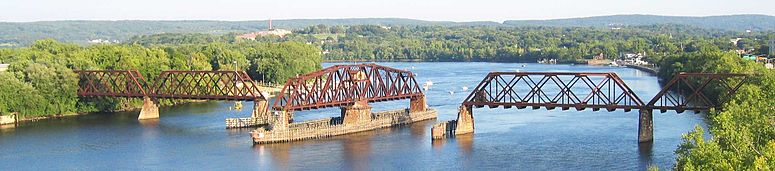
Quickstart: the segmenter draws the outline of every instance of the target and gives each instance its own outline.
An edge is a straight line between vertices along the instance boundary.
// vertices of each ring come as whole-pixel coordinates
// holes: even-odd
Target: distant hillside
[[[99,39],[124,41],[134,36],[164,33],[201,33],[210,34],[239,33],[266,29],[268,25],[266,20],[246,21],[211,21],[201,20],[179,21],[152,21],[123,20],[119,21],[53,21],[31,22],[0,22],[0,48],[25,46],[36,40],[50,38],[65,42],[72,42],[82,44],[87,44],[89,40]],[[273,20],[275,28],[294,29],[320,24],[329,25],[390,25],[419,26],[512,26],[584,26],[605,27],[611,24],[626,26],[631,26],[663,24],[689,25],[704,28],[737,31],[748,29],[761,30],[775,30],[775,17],[763,15],[740,15],[701,17],[685,17],[642,15],[617,15],[611,16],[547,20],[512,20],[501,23],[484,21],[470,22],[428,21],[411,19],[391,18],[325,19],[305,19]]]
[[[759,30],[775,30],[775,16],[759,15],[733,15],[719,16],[697,17],[669,16],[645,15],[614,15],[612,16],[604,16],[579,18],[544,20],[513,20],[505,21],[503,25],[518,26],[580,26],[605,27],[611,25],[623,25],[627,26],[642,25],[665,24],[674,24],[698,26],[697,27],[739,31],[748,29]]]
[[[48,38],[53,38],[61,41],[85,44],[90,40],[98,39],[109,40],[127,40],[133,36],[166,33],[205,33],[220,34],[234,32],[244,32],[262,30],[268,27],[268,21],[264,20],[252,21],[206,21],[202,20],[182,21],[149,21],[123,20],[121,21],[58,21],[24,22],[19,23],[11,22],[0,22],[0,45],[7,44],[26,45],[36,40]],[[375,19],[371,18],[361,19],[306,19],[274,20],[273,24],[276,28],[295,29],[317,24],[336,25],[360,25],[364,24],[383,25],[436,25],[447,26],[470,25],[501,25],[495,22],[446,22],[428,21],[408,19],[386,18]]]

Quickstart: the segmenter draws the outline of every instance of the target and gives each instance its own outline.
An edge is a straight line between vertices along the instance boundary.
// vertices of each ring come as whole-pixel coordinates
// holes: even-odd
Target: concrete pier
[[[6,115],[0,116],[0,125],[7,124],[13,124],[17,122],[16,117],[17,114],[15,113],[11,113],[10,115]]]
[[[271,117],[269,116],[270,112],[268,107],[268,103],[266,100],[262,99],[257,99],[254,101],[254,105],[251,117],[254,118],[259,118],[263,120],[267,120]]]
[[[459,109],[458,116],[457,120],[442,122],[436,124],[431,128],[432,134],[432,139],[435,140],[444,139],[448,137],[452,137],[454,135],[470,134],[474,132],[474,122],[473,117],[471,112],[472,106],[460,106]]]
[[[652,109],[645,108],[639,110],[639,122],[638,137],[638,141],[641,143],[651,142],[653,139],[653,113]]]
[[[279,121],[272,124],[271,128],[260,128],[251,132],[254,144],[262,144],[277,143],[313,139],[317,139],[354,133],[405,124],[437,118],[437,112],[433,109],[428,109],[424,111],[416,112],[410,112],[410,109],[394,110],[381,112],[371,113],[368,119],[360,117],[354,122],[346,123],[347,116],[360,116],[359,113],[349,113],[354,115],[348,115],[347,111],[343,111],[345,117],[335,117],[289,124],[286,122]],[[278,120],[284,120],[285,114],[278,114]],[[365,110],[351,110],[351,112],[362,112]]]
[[[416,96],[411,98],[410,101],[410,112],[418,112],[425,111],[427,108],[426,100],[425,95],[420,95],[422,96]]]
[[[463,134],[473,133],[474,131],[474,122],[472,114],[472,107],[470,106],[460,106],[459,109],[458,117],[455,132],[456,135]]]
[[[341,108],[341,118],[343,118],[343,124],[348,125],[354,125],[363,124],[371,121],[371,111],[372,107],[369,106],[367,101],[359,101],[355,103],[355,104]]]
[[[159,109],[157,104],[154,100],[149,97],[144,97],[143,104],[142,108],[138,117],[138,120],[151,119],[158,119],[159,117]]]

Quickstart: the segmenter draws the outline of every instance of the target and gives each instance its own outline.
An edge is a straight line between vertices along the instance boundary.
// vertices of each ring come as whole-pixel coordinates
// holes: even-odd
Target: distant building
[[[3,72],[7,70],[10,64],[0,64],[0,72]]]
[[[643,60],[645,56],[644,53],[636,53],[638,54],[632,53],[628,53],[621,56],[621,59],[616,61],[617,64],[620,65],[649,65],[649,63],[648,62]]]
[[[270,18],[269,23],[269,27],[267,30],[263,31],[254,32],[238,35],[235,37],[238,39],[244,39],[255,40],[256,37],[260,36],[275,35],[280,37],[284,37],[284,36],[292,33],[292,32],[287,30],[281,29],[277,29],[273,28],[272,24],[272,20]]]
[[[737,43],[743,38],[736,38],[734,39],[730,39],[730,41],[733,45],[737,46]]]
[[[87,41],[92,44],[106,44],[117,43],[121,43],[117,40],[113,40],[99,39],[94,39]]]

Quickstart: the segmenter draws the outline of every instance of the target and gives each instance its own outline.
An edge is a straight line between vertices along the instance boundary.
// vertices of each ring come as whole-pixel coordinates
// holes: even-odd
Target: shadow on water
[[[638,158],[640,162],[639,167],[640,170],[647,170],[650,165],[653,164],[653,141],[651,142],[638,143]]]

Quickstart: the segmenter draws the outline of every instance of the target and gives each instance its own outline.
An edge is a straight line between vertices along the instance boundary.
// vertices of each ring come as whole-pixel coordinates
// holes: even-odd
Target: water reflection
[[[345,159],[345,163],[347,163],[349,170],[368,170],[369,162],[369,157],[371,153],[371,142],[370,140],[374,133],[369,132],[365,132],[358,135],[345,139],[341,145],[343,145]],[[389,132],[390,129],[385,129]]]
[[[159,121],[161,121],[157,118],[158,119],[148,119],[138,120],[138,121],[143,128],[158,128],[159,126]]]
[[[470,156],[473,150],[474,138],[474,134],[465,134],[461,135],[457,135],[455,136],[455,140],[458,146],[458,147],[462,153],[463,156]]]
[[[653,164],[652,157],[653,159],[653,141],[648,142],[638,143],[638,158],[640,162],[639,167],[640,170],[647,170],[649,166]]]
[[[432,120],[427,120],[413,123],[409,125],[410,130],[411,134],[414,138],[422,139],[423,138],[428,138],[431,136],[430,135],[426,133],[429,132],[429,129],[427,129],[428,127],[436,122],[436,119],[430,119]]]

